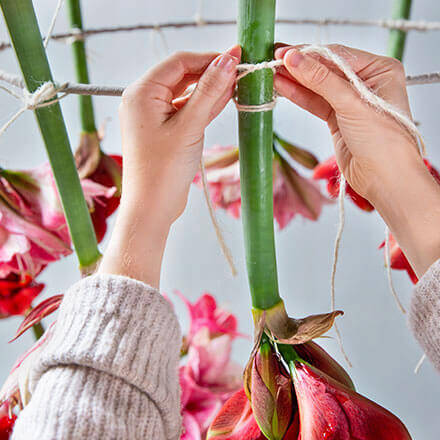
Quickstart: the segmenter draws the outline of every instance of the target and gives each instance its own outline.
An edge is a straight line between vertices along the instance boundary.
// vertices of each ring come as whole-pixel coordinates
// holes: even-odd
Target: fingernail
[[[284,45],[284,47],[280,47],[276,49],[274,55],[275,55],[275,59],[279,59],[283,58],[284,54],[289,50],[287,46],[286,48]]]
[[[241,47],[237,44],[228,49],[225,53],[230,55],[238,60],[238,59],[240,56],[241,51]]]
[[[284,59],[285,63],[289,66],[295,68],[299,66],[303,60],[304,58],[303,54],[301,54],[298,50],[292,49],[285,54]]]
[[[218,57],[214,60],[213,65],[227,72],[231,72],[235,70],[236,68],[237,63],[236,59],[235,59],[228,54],[223,54]]]

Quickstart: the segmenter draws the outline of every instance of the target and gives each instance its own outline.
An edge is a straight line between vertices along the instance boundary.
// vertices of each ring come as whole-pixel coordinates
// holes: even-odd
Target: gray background
[[[376,250],[383,237],[384,226],[377,214],[362,213],[347,202],[347,224],[343,239],[337,283],[337,305],[347,313],[339,322],[347,351],[354,365],[351,374],[359,391],[393,411],[404,420],[415,439],[439,439],[440,423],[439,417],[440,378],[429,363],[425,363],[417,376],[412,372],[422,353],[388,291],[381,252]],[[219,211],[218,217],[239,269],[239,276],[233,280],[219,251],[200,190],[193,188],[191,192],[188,208],[171,232],[163,265],[162,290],[170,294],[177,288],[193,300],[205,291],[211,292],[239,316],[241,331],[250,333],[249,298],[244,263],[241,223]],[[333,242],[337,225],[337,206],[325,207],[319,222],[315,223],[296,218],[285,230],[277,233],[277,248],[281,290],[291,313],[297,316],[329,310],[329,280]],[[92,80],[97,83],[125,85],[136,78],[167,53],[157,34],[152,37],[151,31],[91,37],[88,44]],[[85,24],[92,27],[189,19],[193,17],[197,6],[196,0],[116,1],[95,0],[84,2]],[[292,26],[279,25],[276,38],[290,42],[337,42],[383,54],[388,32],[375,28]],[[392,1],[318,1],[278,0],[278,17],[316,17],[384,18],[389,16]],[[275,127],[280,134],[314,151],[323,160],[332,153],[330,137],[324,124],[287,102],[280,102],[275,112]],[[45,160],[44,150],[32,113],[21,117],[0,140],[0,162],[2,167],[20,168],[33,166]],[[436,144],[438,136],[438,102],[440,98],[440,85],[414,87],[410,89],[412,109],[421,126],[433,162],[440,166],[440,154]],[[164,31],[169,50],[224,50],[235,43],[235,27]],[[440,70],[438,55],[440,33],[413,33],[409,37],[405,64],[409,74]],[[5,378],[13,362],[31,343],[31,334],[10,345],[6,344],[19,323],[19,318],[0,321],[0,381]],[[118,98],[97,98],[95,102],[99,124],[109,118],[103,149],[112,152],[120,152],[120,136],[117,118]],[[78,278],[75,259],[71,257],[50,266],[41,277],[47,284],[44,296],[61,293]],[[206,145],[237,143],[235,108],[230,105],[207,131]],[[69,48],[62,42],[51,42],[49,54],[55,77],[61,81],[74,77]],[[235,18],[237,2],[205,0],[204,17],[209,18]],[[62,103],[73,145],[78,141],[79,129],[76,98],[68,97]],[[417,19],[440,20],[440,6],[436,0],[416,0],[412,16]],[[56,0],[37,0],[35,4],[42,29],[47,30]],[[409,303],[412,286],[405,273],[394,272],[396,287],[405,304]],[[2,93],[0,97],[0,121],[4,122],[18,109],[19,103]],[[0,52],[0,68],[14,72],[18,70],[12,51]],[[244,363],[250,348],[249,341],[238,341],[235,347],[235,358]],[[323,339],[320,343],[342,362],[335,339]],[[187,319],[183,306],[176,301],[176,308],[185,327]],[[68,29],[64,12],[57,23],[56,30]],[[2,22],[0,28],[1,40],[8,37]],[[143,204],[148,211],[148,199]]]

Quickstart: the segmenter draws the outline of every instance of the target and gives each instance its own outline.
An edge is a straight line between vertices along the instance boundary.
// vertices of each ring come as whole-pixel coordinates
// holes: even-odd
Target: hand
[[[364,101],[341,72],[329,62],[316,56],[300,54],[299,47],[286,46],[277,48],[275,55],[277,59],[284,59],[285,67],[276,75],[275,86],[278,92],[313,114],[327,122],[333,139],[338,164],[344,175],[355,191],[370,200],[374,200],[382,191],[382,180],[389,177],[391,171],[388,167],[389,161],[408,162],[422,164],[416,142],[404,127],[386,114],[381,114]],[[385,100],[410,116],[410,109],[405,84],[405,74],[401,63],[395,59],[374,55],[366,52],[333,44],[329,48],[347,61],[355,72],[369,87]]]
[[[186,206],[189,188],[198,170],[202,153],[205,128],[223,109],[235,92],[236,68],[241,56],[240,46],[235,46],[225,54],[209,53],[204,54],[190,53],[177,53],[149,71],[125,90],[119,110],[122,136],[123,162],[123,178],[121,204],[115,228],[100,267],[99,272],[115,273],[136,278],[157,287],[159,283],[162,256],[170,226],[181,214]],[[198,84],[192,93],[184,95],[188,87],[194,83]]]
[[[390,228],[420,277],[440,255],[440,236],[437,231],[440,218],[440,189],[426,168],[419,153],[417,143],[405,128],[388,115],[379,112],[363,101],[345,77],[335,66],[319,57],[300,53],[300,46],[279,45],[275,52],[276,59],[284,59],[284,66],[275,77],[275,89],[281,94],[326,122],[332,135],[338,164],[347,180],[354,190],[366,198],[375,206]],[[346,60],[357,75],[374,91],[385,100],[410,116],[410,111],[407,94],[404,69],[399,61],[342,46],[332,45],[330,49]]]
[[[163,213],[165,221],[172,223],[183,211],[186,205],[189,188],[198,170],[202,152],[205,129],[210,123],[223,109],[233,95],[235,86],[236,68],[242,52],[238,45],[223,55],[216,53],[177,53],[149,71],[125,90],[119,112],[121,125],[124,164],[123,199],[136,205],[147,196],[156,198],[154,207]],[[198,83],[193,93],[182,97],[187,88],[194,83]],[[151,209],[152,200],[148,199],[148,205]]]

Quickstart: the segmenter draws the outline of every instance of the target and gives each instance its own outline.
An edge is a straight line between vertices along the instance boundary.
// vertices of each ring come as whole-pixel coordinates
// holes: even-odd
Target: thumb
[[[352,109],[354,102],[360,99],[358,95],[348,81],[335,73],[317,59],[309,55],[304,54],[295,49],[291,49],[285,55],[283,59],[285,67],[297,82],[321,96],[330,104],[337,113],[340,113]]]
[[[207,126],[215,115],[214,113],[218,111],[218,103],[225,99],[226,96],[229,101],[232,88],[236,80],[236,67],[239,62],[237,58],[227,53],[226,53],[214,59],[202,75],[194,91],[185,106],[175,115],[186,124],[188,124],[194,128],[203,129]]]

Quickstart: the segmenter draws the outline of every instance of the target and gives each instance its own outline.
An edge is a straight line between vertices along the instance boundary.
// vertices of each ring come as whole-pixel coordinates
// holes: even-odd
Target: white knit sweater
[[[32,398],[30,403],[21,413],[16,423],[12,440],[95,440],[179,439],[181,427],[178,369],[181,335],[176,317],[171,307],[158,291],[138,281],[115,275],[96,275],[78,282],[67,292],[61,305],[55,331],[31,377]],[[433,265],[416,286],[410,316],[410,325],[428,357],[440,371],[440,260]]]

